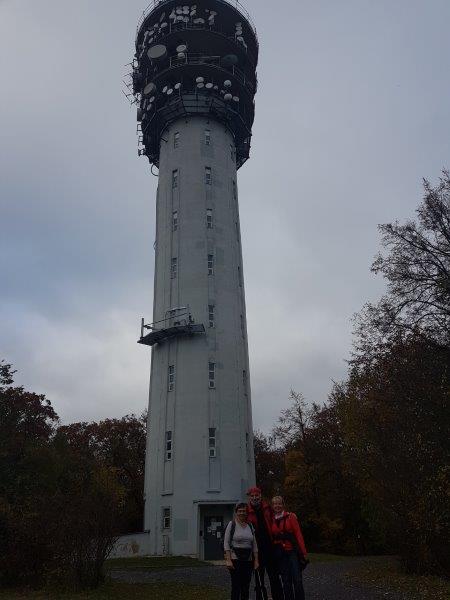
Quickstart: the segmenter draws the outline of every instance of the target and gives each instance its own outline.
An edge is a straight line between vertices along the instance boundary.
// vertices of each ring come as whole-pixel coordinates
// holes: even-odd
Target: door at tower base
[[[172,510],[163,509],[163,520],[161,528],[150,533],[151,545],[150,554],[162,556],[168,555],[177,556],[191,556],[203,560],[223,560],[223,537],[226,526],[233,517],[235,499],[224,502],[214,502],[209,500],[194,503],[191,511],[192,519],[181,518],[174,512],[172,518]],[[187,515],[185,506],[182,510],[183,515]]]
[[[224,555],[223,546],[223,538],[226,526],[233,516],[234,505],[218,504],[205,504],[199,506],[199,524],[200,528],[199,535],[199,558],[205,560],[223,560]]]

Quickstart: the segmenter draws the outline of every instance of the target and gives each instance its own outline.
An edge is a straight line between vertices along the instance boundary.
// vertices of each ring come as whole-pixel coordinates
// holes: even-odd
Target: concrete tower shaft
[[[201,555],[204,550],[197,542],[206,509],[213,509],[213,516],[230,517],[230,509],[254,480],[254,464],[245,306],[233,136],[221,123],[200,117],[174,121],[164,134],[168,142],[162,144],[157,205],[157,224],[154,320],[162,322],[169,317],[168,327],[184,320],[187,310],[197,323],[204,323],[206,334],[178,338],[153,346],[146,479],[146,530],[158,532],[165,507],[173,516],[173,531],[151,536],[154,554],[166,548],[175,553]],[[168,308],[185,306],[189,308],[167,314]],[[166,543],[171,532],[172,542]]]
[[[159,168],[157,200],[153,321],[142,334],[139,342],[152,346],[152,357],[145,483],[145,528],[149,533],[149,549],[152,554],[188,554],[213,559],[222,557],[221,536],[235,504],[255,481],[246,317],[236,171],[248,157],[253,119],[258,45],[255,30],[237,1],[233,5],[223,0],[203,0],[191,5],[180,5],[172,0],[161,0],[144,13],[137,33],[133,80],[141,129],[141,153]]]

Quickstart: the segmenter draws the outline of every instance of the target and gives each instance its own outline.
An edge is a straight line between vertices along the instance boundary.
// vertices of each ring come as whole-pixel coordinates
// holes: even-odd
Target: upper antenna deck
[[[256,28],[254,24],[250,15],[243,5],[237,0],[216,0],[216,2],[231,6],[240,13],[240,15],[246,19],[251,27],[255,36],[257,43],[258,43],[257,33]],[[157,8],[158,8],[167,3],[171,2],[171,0],[153,0],[147,7],[143,12],[138,22],[136,34],[136,38],[138,36],[140,28],[142,24],[150,13]]]
[[[152,164],[159,165],[160,142],[166,128],[173,121],[195,115],[216,119],[225,125],[234,137],[236,166],[240,167],[249,157],[251,130],[254,118],[254,98],[257,88],[256,68],[258,57],[258,45],[255,28],[247,12],[237,0],[190,0],[190,4],[180,4],[180,0],[154,0],[141,15],[138,27],[136,41],[136,53],[133,61],[132,84],[136,104],[140,147],[139,154],[145,154]]]

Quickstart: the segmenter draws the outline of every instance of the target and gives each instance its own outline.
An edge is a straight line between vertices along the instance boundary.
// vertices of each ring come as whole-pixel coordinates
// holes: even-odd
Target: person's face
[[[283,501],[279,498],[274,498],[272,501],[272,507],[275,513],[277,513],[277,514],[283,511],[284,507]]]
[[[255,506],[259,506],[259,505],[261,502],[261,494],[258,492],[254,492],[256,493],[251,493],[249,497],[250,499],[250,503]]]
[[[248,513],[247,509],[244,507],[240,507],[242,508],[238,508],[236,512],[237,517],[240,521],[244,521],[247,519]]]

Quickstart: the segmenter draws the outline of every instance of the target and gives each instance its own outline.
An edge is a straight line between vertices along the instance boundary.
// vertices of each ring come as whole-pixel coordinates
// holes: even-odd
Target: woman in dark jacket
[[[302,578],[302,571],[307,564],[306,555],[307,554],[300,526],[295,513],[285,511],[284,502],[282,496],[275,496],[272,500],[272,505],[274,517],[272,524],[272,534],[275,550],[275,554],[279,571],[281,576],[285,600],[305,600]]]

